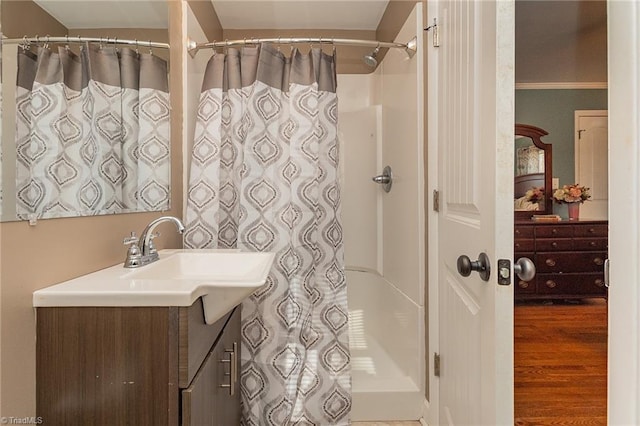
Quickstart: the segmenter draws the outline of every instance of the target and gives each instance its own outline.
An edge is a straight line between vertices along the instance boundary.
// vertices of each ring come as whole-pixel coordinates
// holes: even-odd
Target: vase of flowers
[[[556,202],[560,204],[567,204],[569,219],[572,220],[577,220],[579,217],[579,205],[591,198],[590,188],[577,184],[566,185],[554,191],[553,197]]]

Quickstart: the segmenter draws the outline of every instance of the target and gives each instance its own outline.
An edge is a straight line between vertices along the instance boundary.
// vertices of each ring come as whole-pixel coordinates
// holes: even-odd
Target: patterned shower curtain
[[[53,49],[39,47],[37,53],[19,48],[16,105],[16,145],[17,149],[16,192],[18,217],[25,219],[35,217],[41,218],[169,209],[170,136],[168,78],[166,61],[151,54],[139,54],[132,49],[82,44],[79,55],[64,47]]]
[[[200,98],[190,170],[187,207],[185,245],[194,248],[239,248],[243,250],[276,252],[276,258],[265,287],[255,293],[242,304],[242,365],[241,382],[244,425],[348,425],[351,404],[350,355],[348,344],[348,317],[338,178],[337,108],[335,58],[315,48],[306,55],[295,49],[289,59],[271,46],[262,45],[214,55],[208,63]]]

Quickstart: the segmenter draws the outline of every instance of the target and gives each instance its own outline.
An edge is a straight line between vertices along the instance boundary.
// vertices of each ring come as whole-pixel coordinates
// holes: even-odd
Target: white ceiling
[[[109,28],[150,28],[163,29],[168,28],[168,9],[166,0],[33,0],[40,6],[68,29]]]
[[[211,0],[221,23],[223,29],[325,29],[376,30],[387,6],[389,0],[278,0],[274,1],[256,0]]]
[[[224,29],[330,29],[375,30],[380,22],[389,0],[211,0]],[[165,0],[34,0],[41,7],[69,29],[92,28],[168,28],[168,8]]]

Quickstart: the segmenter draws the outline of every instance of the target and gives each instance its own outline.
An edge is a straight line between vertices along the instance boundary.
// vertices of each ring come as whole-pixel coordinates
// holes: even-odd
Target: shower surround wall
[[[342,195],[348,294],[350,316],[353,386],[352,420],[418,420],[421,416],[424,399],[424,337],[425,246],[422,63],[421,53],[409,60],[405,52],[396,49],[389,51],[376,72],[368,75],[338,75],[339,125],[341,142],[343,185]],[[418,4],[395,40],[404,43],[421,32],[421,10]],[[387,194],[370,178],[380,173],[386,164],[392,167],[394,179],[391,191]],[[422,52],[421,41],[417,52]]]

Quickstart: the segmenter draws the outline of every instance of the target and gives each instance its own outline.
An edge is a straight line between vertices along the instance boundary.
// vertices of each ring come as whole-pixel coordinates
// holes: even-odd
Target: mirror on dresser
[[[165,0],[119,1],[1,0],[2,54],[2,126],[1,221],[7,221],[165,210],[170,208],[170,115],[168,83],[169,58],[168,43],[168,5]],[[18,41],[31,38],[31,44]],[[57,43],[47,41],[59,37]],[[41,67],[48,63],[48,72]]]
[[[514,153],[514,208],[515,218],[529,218],[533,215],[551,214],[553,210],[551,198],[552,194],[551,184],[552,180],[552,145],[544,142],[540,139],[548,134],[544,129],[530,125],[516,123],[515,128]]]

